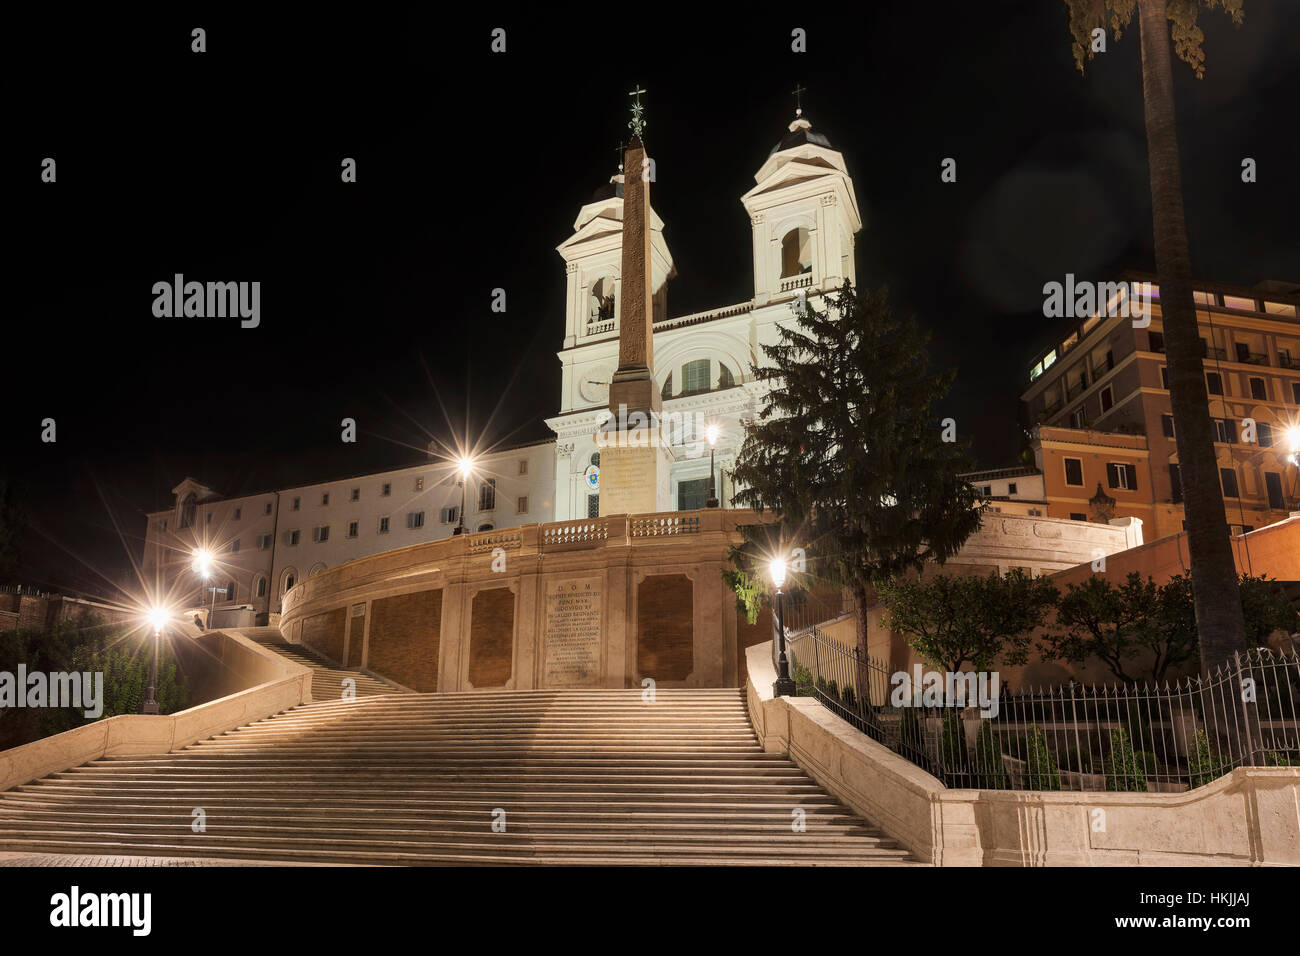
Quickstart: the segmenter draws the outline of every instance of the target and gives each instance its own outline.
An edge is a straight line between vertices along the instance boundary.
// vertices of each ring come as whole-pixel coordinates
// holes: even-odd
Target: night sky
[[[743,301],[752,294],[750,225],[739,198],[793,116],[793,86],[806,85],[805,116],[845,155],[866,225],[858,238],[859,281],[890,286],[896,308],[932,331],[935,364],[960,370],[946,407],[986,468],[1013,462],[1020,444],[1015,408],[1032,355],[1063,329],[1041,316],[1042,285],[1069,273],[1102,281],[1124,268],[1154,270],[1136,25],[1081,77],[1071,59],[1063,4],[1050,0],[977,4],[863,3],[817,18],[790,4],[780,12],[710,21],[703,6],[646,5],[653,23],[633,27],[609,4],[586,11],[536,6],[525,15],[494,5],[466,18],[440,10],[388,16],[324,7],[278,21],[266,13],[44,14],[9,23],[5,220],[11,240],[2,371],[4,464],[29,510],[22,577],[29,584],[101,593],[142,544],[144,512],[171,505],[170,488],[189,474],[231,496],[415,463],[430,439],[504,445],[549,437],[543,418],[558,411],[565,269],[554,247],[569,236],[578,209],[615,170],[615,147],[627,134],[627,90],[642,84],[657,179],[651,194],[679,273],[668,289],[671,316]],[[1205,279],[1252,284],[1264,278],[1300,279],[1300,136],[1300,3],[1249,0],[1241,29],[1216,12],[1205,16],[1207,78],[1175,63],[1183,168],[1194,268]],[[151,285],[177,273],[202,281],[262,281],[261,324],[153,318]],[[358,444],[339,442],[341,418],[358,420]],[[1258,160],[1259,183],[1240,183],[1242,157]],[[790,53],[791,28],[807,29],[809,53]],[[507,54],[489,52],[491,28],[507,29]],[[958,183],[940,183],[940,161],[958,159]],[[192,27],[207,29],[208,53],[190,52]],[[342,158],[357,159],[358,183],[340,183]],[[57,184],[39,182],[43,157],[57,159]],[[43,418],[57,419],[57,444],[40,442]],[[495,287],[507,289],[507,313],[489,310]]]

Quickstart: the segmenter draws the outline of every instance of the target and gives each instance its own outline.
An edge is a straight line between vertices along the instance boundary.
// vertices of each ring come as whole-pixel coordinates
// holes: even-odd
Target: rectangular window
[[[526,514],[528,511],[528,496],[522,496],[517,498],[517,514]]]
[[[1072,411],[1071,420],[1071,424],[1074,429],[1083,429],[1086,423],[1085,418],[1084,409],[1081,407]]]
[[[1168,369],[1167,366],[1161,366],[1160,372],[1161,376],[1162,388],[1168,391],[1169,387]]]
[[[1161,414],[1161,421],[1162,433],[1164,437],[1174,438],[1174,421],[1172,415],[1168,414]]]
[[[441,509],[440,520],[442,524],[449,524],[457,522],[458,516],[458,507],[453,506],[451,507],[445,507]]]
[[[1231,426],[1227,421],[1220,419],[1212,419],[1215,434],[1214,441],[1221,443],[1231,443]]]
[[[987,498],[992,496],[992,492],[991,485],[984,485],[981,489],[982,496]]]
[[[425,516],[423,511],[408,513],[408,529],[418,529],[424,527],[424,518]]]
[[[518,475],[528,475],[528,460],[519,460],[518,465]]]
[[[329,502],[329,493],[327,492],[322,494],[322,506],[328,506]]]
[[[1148,332],[1149,350],[1158,353],[1163,353],[1165,349],[1163,334],[1160,332]]]
[[[1113,392],[1111,386],[1108,385],[1101,390],[1100,395],[1100,400],[1101,408],[1103,412],[1109,411],[1113,406]]]
[[[1008,495],[1015,495],[1017,492],[1017,484],[1014,482],[1008,482]]]
[[[348,524],[348,531],[347,536],[350,538],[358,538],[358,521],[350,521]]]
[[[272,512],[272,502],[268,501],[265,505],[265,514],[269,516]]]
[[[479,511],[491,511],[495,509],[496,503],[496,478],[490,478],[479,486]]]
[[[1236,474],[1234,469],[1230,468],[1221,468],[1220,471],[1224,496],[1234,498],[1239,497],[1239,493]]]
[[[385,483],[382,485],[381,496],[387,497],[391,495],[391,483]]]
[[[1079,513],[1070,513],[1070,520],[1077,521],[1086,522],[1087,519],[1085,514]]]
[[[300,539],[300,530],[293,530],[284,532],[284,542],[286,546],[298,546]]]
[[[292,510],[296,511],[300,510],[300,505],[301,501],[300,497],[293,497]]]
[[[1224,395],[1223,385],[1221,377],[1218,372],[1207,372],[1206,376],[1207,390],[1209,394],[1220,395]]]
[[[1257,424],[1257,441],[1260,447],[1271,447],[1273,444],[1273,438],[1270,424],[1261,422]]]
[[[1293,396],[1293,402],[1300,405],[1300,381],[1290,383]]]
[[[1259,400],[1267,400],[1267,394],[1264,379],[1257,377],[1249,377],[1249,384],[1252,398]]]
[[[359,501],[360,495],[360,488],[352,488],[350,495],[350,500],[354,502]]]
[[[329,526],[319,526],[314,529],[313,534],[313,540],[318,543],[322,543],[328,541],[329,537]]]
[[[1077,486],[1083,486],[1084,482],[1083,480],[1082,463],[1081,459],[1075,458],[1064,458],[1065,478],[1066,485]]]
[[[1123,463],[1107,463],[1108,484],[1110,488],[1133,491],[1137,490],[1136,469],[1134,465]]]
[[[232,541],[230,548],[231,553],[238,553],[240,550],[240,539],[237,538]]]
[[[234,515],[233,520],[237,521],[241,520],[242,510],[241,508],[236,508],[234,511]]]
[[[379,518],[378,533],[383,534],[387,534],[389,531],[389,516],[383,516]]]
[[[272,540],[272,535],[268,534],[263,534],[258,536],[258,550],[266,550],[270,549]]]
[[[1174,463],[1168,464],[1171,486],[1171,500],[1176,503],[1183,500],[1181,485],[1181,475],[1179,465]]]
[[[708,498],[708,490],[709,480],[706,476],[702,478],[680,481],[678,485],[678,510],[694,510],[703,508]]]
[[[1265,471],[1264,475],[1269,505],[1271,510],[1284,510],[1285,505],[1280,474]]]

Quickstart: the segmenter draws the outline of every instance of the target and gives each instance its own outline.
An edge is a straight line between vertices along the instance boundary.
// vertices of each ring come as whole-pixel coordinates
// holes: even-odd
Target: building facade
[[[1148,522],[1148,538],[1163,537],[1183,530],[1182,495],[1168,383],[1158,285],[1151,284],[1149,323],[1121,314],[1114,298],[1106,309],[1081,321],[1061,342],[1038,357],[1030,369],[1030,385],[1021,398],[1024,424],[1046,426],[1036,450],[1050,499],[1059,498],[1067,516],[1083,513],[1099,482],[1116,501],[1117,514],[1132,514]],[[1197,282],[1195,295],[1210,405],[1218,436],[1216,450],[1228,519],[1237,534],[1285,519],[1298,505],[1300,482],[1294,457],[1300,419],[1300,285],[1268,282],[1252,287]],[[1129,275],[1129,281],[1154,281],[1151,276]]]
[[[821,295],[856,279],[852,248],[863,221],[843,156],[799,114],[755,175],[755,186],[738,198],[752,221],[753,297],[746,301],[684,316],[669,317],[666,288],[675,271],[662,220],[651,211],[651,263],[655,381],[663,400],[663,419],[672,450],[670,499],[678,511],[704,507],[711,490],[709,426],[717,428],[712,489],[724,508],[735,492],[729,474],[743,438],[742,422],[762,409],[764,387],[753,379],[751,366],[765,363],[761,345],[777,341],[777,322],[792,319],[792,306],[805,299],[821,308]],[[431,462],[400,469],[229,499],[189,477],[173,489],[173,507],[147,516],[144,564],[147,579],[170,604],[210,606],[216,587],[216,608],[250,605],[257,614],[278,614],[285,592],[325,569],[350,560],[450,536],[458,524],[461,489],[453,462]],[[595,435],[608,413],[609,385],[618,360],[621,311],[622,181],[621,172],[579,209],[572,236],[557,248],[567,272],[564,337],[558,354],[563,376],[558,414],[547,421],[556,439],[477,456],[466,498],[465,529],[474,532],[599,515],[600,450]],[[197,549],[210,551],[215,567],[211,580],[203,583],[191,567]]]

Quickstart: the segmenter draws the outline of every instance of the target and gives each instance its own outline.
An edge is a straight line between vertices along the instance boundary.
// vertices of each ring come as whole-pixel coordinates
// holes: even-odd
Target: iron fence
[[[978,675],[964,674],[957,679],[941,673],[917,686],[917,672],[894,672],[882,661],[862,656],[855,647],[829,637],[819,624],[792,630],[787,622],[788,658],[799,696],[811,696],[862,731],[954,788],[1041,790],[1180,792],[1204,785],[1240,766],[1300,766],[1300,654],[1278,654],[1266,648],[1254,649],[1205,676],[1154,686],[1071,684],[1011,692],[988,677],[981,695]]]

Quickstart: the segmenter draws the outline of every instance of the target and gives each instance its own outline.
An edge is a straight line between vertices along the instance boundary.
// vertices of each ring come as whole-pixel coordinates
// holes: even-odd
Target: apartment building
[[[1035,358],[1029,370],[1030,385],[1021,396],[1021,418],[1027,426],[1045,426],[1039,455],[1049,501],[1058,498],[1068,513],[1054,516],[1087,514],[1082,505],[1095,493],[1097,484],[1117,501],[1117,513],[1149,519],[1148,540],[1184,529],[1181,486],[1168,384],[1158,285],[1152,276],[1132,273],[1124,280],[1151,283],[1150,324],[1118,314],[1121,301],[1112,298],[1103,312],[1077,322],[1058,343]],[[1300,430],[1300,284],[1269,281],[1252,287],[1196,282],[1195,300],[1202,342],[1210,410],[1218,435],[1216,450],[1228,519],[1237,533],[1282,520],[1299,505],[1300,481],[1295,456]]]

